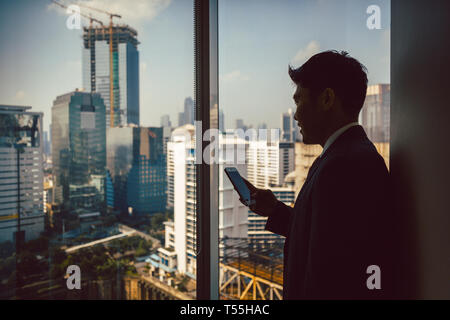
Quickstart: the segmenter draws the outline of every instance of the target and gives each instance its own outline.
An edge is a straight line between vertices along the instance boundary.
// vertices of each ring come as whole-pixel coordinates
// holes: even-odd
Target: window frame
[[[197,300],[219,300],[219,252],[218,247],[219,243],[218,206],[218,164],[213,163],[209,164],[203,161],[203,153],[210,141],[202,141],[206,131],[211,129],[210,110],[215,102],[219,105],[218,88],[218,0],[194,0],[194,32],[195,78],[195,105],[196,135],[196,217],[197,247],[196,296]]]

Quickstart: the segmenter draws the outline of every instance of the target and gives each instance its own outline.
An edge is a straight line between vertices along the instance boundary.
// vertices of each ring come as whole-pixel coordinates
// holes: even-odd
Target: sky
[[[295,106],[292,97],[295,87],[287,74],[288,64],[298,67],[314,54],[329,49],[344,50],[364,64],[368,69],[369,84],[390,83],[390,0],[219,0],[219,106],[225,114],[225,127],[234,129],[235,119],[240,118],[247,124],[265,123],[272,128],[280,127],[282,113]],[[82,87],[81,53],[82,47],[82,30],[66,28],[67,13],[47,0],[0,0],[0,104],[29,105],[36,111],[44,111],[44,127],[48,129],[51,119],[51,107],[56,97]],[[177,124],[177,114],[183,110],[184,99],[194,94],[193,0],[85,0],[81,3],[122,15],[122,19],[116,21],[128,24],[138,31],[140,62],[140,117],[142,126],[159,126],[161,116],[168,113],[173,124]],[[371,4],[380,6],[381,29],[368,30],[366,22],[370,15],[366,11]],[[107,23],[110,19],[104,14],[81,8],[82,13],[91,14]],[[59,0],[67,5],[77,1]]]

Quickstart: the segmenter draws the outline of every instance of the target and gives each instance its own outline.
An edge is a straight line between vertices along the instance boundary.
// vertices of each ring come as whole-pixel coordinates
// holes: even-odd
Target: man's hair
[[[344,51],[340,52],[333,50],[320,53],[313,56],[299,68],[294,69],[289,65],[289,75],[294,83],[304,88],[310,89],[315,97],[327,88],[333,89],[337,97],[341,99],[344,109],[348,115],[354,116],[358,115],[364,103],[367,90],[367,68],[357,60],[351,57]]]

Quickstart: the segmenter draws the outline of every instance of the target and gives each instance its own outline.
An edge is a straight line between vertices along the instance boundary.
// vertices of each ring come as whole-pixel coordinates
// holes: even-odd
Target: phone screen
[[[235,189],[247,205],[251,204],[250,194],[250,190],[249,189],[242,178],[237,169],[233,167],[228,167],[230,168],[225,168],[224,170],[232,183]]]

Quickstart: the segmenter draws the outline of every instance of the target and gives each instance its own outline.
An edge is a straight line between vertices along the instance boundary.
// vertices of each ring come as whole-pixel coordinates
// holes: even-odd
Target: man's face
[[[317,99],[314,99],[309,89],[303,88],[298,85],[293,97],[295,103],[297,107],[294,117],[297,123],[300,128],[300,132],[303,137],[303,142],[306,144],[314,144],[319,143],[319,139],[322,125],[323,125],[323,121],[321,121],[323,115],[320,111],[317,105]]]

